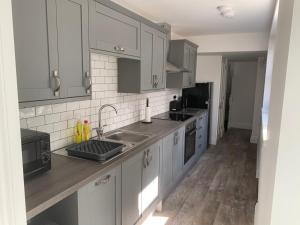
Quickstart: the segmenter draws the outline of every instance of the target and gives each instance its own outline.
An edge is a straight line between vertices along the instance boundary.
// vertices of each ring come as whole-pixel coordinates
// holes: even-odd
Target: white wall
[[[117,62],[115,57],[96,54],[91,54],[92,80],[92,100],[65,103],[26,108],[20,110],[20,121],[22,127],[46,132],[50,133],[51,143],[51,149],[54,150],[73,143],[74,126],[78,118],[82,120],[87,119],[91,122],[92,128],[98,127],[98,111],[101,105],[109,103],[115,105],[118,110],[117,116],[114,111],[109,108],[104,110],[102,114],[102,124],[108,124],[105,128],[105,132],[125,126],[143,119],[145,115],[144,110],[147,96],[150,100],[150,105],[152,108],[152,115],[162,113],[169,110],[169,103],[173,98],[173,96],[182,93],[178,90],[168,90],[144,94],[129,94],[117,92]]]
[[[0,3],[0,122],[1,126],[0,131],[0,176],[1,180],[0,185],[0,225],[26,225],[26,212],[24,186],[21,148],[20,127],[18,121],[18,103],[17,84],[15,60],[12,15],[11,0],[1,0]]]
[[[239,52],[266,51],[268,48],[269,33],[236,33],[234,34],[207,35],[193,36],[185,37],[189,40],[199,45],[198,53],[212,53],[235,52]]]
[[[220,90],[221,83],[222,65],[222,56],[218,55],[211,56],[205,55],[198,55],[197,60],[197,66],[196,81],[197,83],[204,82],[213,82],[212,100],[211,113],[211,118],[210,122],[211,126],[210,133],[210,144],[215,144],[217,143],[218,133],[218,114],[219,110]]]
[[[257,63],[256,61],[231,62],[232,73],[232,82],[230,102],[229,117],[229,122],[228,126],[230,127],[244,129],[252,129],[253,113],[254,109],[255,91],[256,83],[257,67]]]
[[[266,65],[266,61],[265,57],[259,57],[258,59],[257,66],[256,85],[255,95],[254,110],[252,126],[251,142],[253,143],[257,143],[260,134],[261,124],[261,115],[263,102],[264,88],[265,81]]]
[[[274,59],[271,72],[270,77],[270,93],[268,101],[269,105],[267,113],[268,119],[267,130],[267,134],[262,142],[261,153],[261,165],[259,185],[259,197],[256,212],[256,225],[266,225],[299,224],[300,184],[300,165],[299,161],[300,157],[300,132],[299,128],[300,120],[300,100],[299,102],[300,90],[299,62],[300,54],[300,2],[291,0],[281,0],[279,5],[278,24],[274,28],[276,31],[271,47],[274,49],[272,58]]]

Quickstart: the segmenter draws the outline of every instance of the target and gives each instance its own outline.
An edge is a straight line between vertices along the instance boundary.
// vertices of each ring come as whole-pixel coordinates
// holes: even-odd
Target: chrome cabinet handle
[[[122,47],[121,46],[119,50],[122,52],[124,52],[126,50]]]
[[[150,154],[150,150],[148,148],[147,153],[147,168],[149,166],[151,161],[152,161],[152,154]]]
[[[54,96],[56,96],[56,97],[60,95],[61,80],[59,76],[58,70],[54,70],[53,73],[54,82],[53,87]]]
[[[144,163],[144,168],[147,168],[148,160],[148,150],[144,152],[144,160],[143,165]]]
[[[114,50],[116,51],[120,51],[120,47],[118,46],[114,46]]]
[[[85,85],[86,93],[89,94],[91,93],[91,89],[92,83],[91,77],[89,72],[86,72],[85,77]]]
[[[105,178],[99,179],[99,180],[95,182],[95,186],[99,186],[101,184],[106,184],[110,181],[111,175],[107,175]]]

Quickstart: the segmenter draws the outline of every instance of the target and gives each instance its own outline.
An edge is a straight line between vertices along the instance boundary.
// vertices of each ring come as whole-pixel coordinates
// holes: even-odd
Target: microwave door
[[[41,156],[40,147],[38,142],[30,142],[32,143],[23,144],[22,149],[23,165],[23,169],[25,174],[29,173],[33,173],[40,168],[42,163]]]

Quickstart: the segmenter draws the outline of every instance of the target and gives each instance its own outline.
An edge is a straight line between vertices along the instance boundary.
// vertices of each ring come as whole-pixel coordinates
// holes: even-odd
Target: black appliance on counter
[[[208,111],[208,121],[210,121],[211,110],[212,100],[212,96],[213,84],[214,83],[211,82],[207,83],[197,83],[195,87],[183,89],[182,94],[182,98],[183,104],[185,108],[200,109],[207,109]],[[209,134],[210,131],[210,123],[208,123],[208,134]],[[208,140],[209,139],[209,135],[208,136]]]
[[[196,133],[196,120],[193,121],[186,125],[185,132],[185,141],[184,158],[184,164],[186,164],[192,157],[195,153]]]
[[[182,110],[182,104],[181,97],[180,97],[177,99],[176,100],[177,96],[174,96],[173,99],[174,100],[169,103],[169,111],[173,112],[177,112]]]
[[[51,161],[50,138],[50,134],[27,129],[21,129],[22,156],[23,162],[23,166],[24,178],[27,179],[31,177],[45,172],[51,169]]]

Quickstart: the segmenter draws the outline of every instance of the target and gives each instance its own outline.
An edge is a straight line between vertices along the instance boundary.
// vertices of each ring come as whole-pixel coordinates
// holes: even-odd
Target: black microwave
[[[27,179],[39,174],[43,173],[51,169],[51,159],[50,140],[50,136],[48,133],[40,132],[32,130],[25,129],[21,129],[22,156],[23,162],[23,166],[24,178]]]

